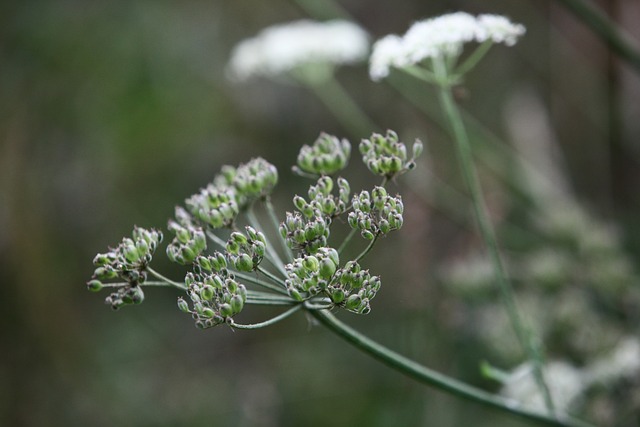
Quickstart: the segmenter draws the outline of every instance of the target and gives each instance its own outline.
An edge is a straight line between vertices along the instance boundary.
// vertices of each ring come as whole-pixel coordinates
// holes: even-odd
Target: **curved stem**
[[[342,322],[329,312],[325,310],[308,310],[311,315],[330,330],[357,348],[394,369],[401,372],[417,381],[424,383],[461,398],[479,403],[485,406],[494,408],[512,415],[544,425],[564,427],[590,427],[589,424],[565,415],[558,414],[554,417],[527,409],[518,402],[500,397],[468,385],[462,382],[430,369],[408,358],[397,353],[365,336]]]
[[[542,395],[549,413],[553,414],[555,410],[551,396],[542,371],[542,364],[540,352],[528,328],[523,321],[518,310],[514,293],[511,285],[508,280],[505,268],[499,252],[496,235],[487,213],[487,209],[479,182],[475,166],[472,160],[470,142],[460,114],[456,106],[449,86],[439,85],[439,92],[440,101],[445,114],[449,119],[456,145],[456,149],[464,179],[469,190],[474,211],[482,237],[487,247],[493,265],[496,278],[511,324],[521,345],[525,351],[534,368],[534,377]],[[447,70],[441,62],[434,60],[434,67],[439,81],[447,81]]]
[[[164,281],[168,284],[181,290],[186,290],[187,288],[184,283],[180,283],[172,280],[164,276],[151,268],[147,266],[147,271],[154,276],[159,279]]]
[[[280,225],[276,214],[273,205],[269,196],[264,198],[264,203],[270,220],[274,228],[277,235],[278,235],[278,239],[288,261],[292,261],[294,257],[291,249],[287,246],[286,241],[282,236],[279,231]]]
[[[380,234],[376,234],[367,247],[358,255],[354,261],[354,262],[358,262],[368,254],[371,250],[375,244]]]
[[[297,305],[275,317],[266,321],[254,324],[237,324],[232,320],[230,324],[231,327],[239,329],[257,329],[272,325],[288,317],[294,313],[302,308],[302,304],[297,304]]]
[[[286,277],[286,271],[284,268],[284,264],[274,247],[269,240],[265,234],[265,238],[267,243],[266,255],[274,266]],[[256,215],[252,208],[249,208],[246,213],[248,221],[252,227],[259,231],[263,231],[264,229],[261,225]]]

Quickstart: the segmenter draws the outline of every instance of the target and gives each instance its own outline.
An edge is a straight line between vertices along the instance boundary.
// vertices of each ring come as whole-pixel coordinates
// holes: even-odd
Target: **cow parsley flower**
[[[337,20],[322,22],[316,22],[308,20],[301,20],[285,24],[277,25],[264,29],[255,37],[243,41],[234,48],[229,65],[229,71],[232,77],[239,80],[245,80],[255,76],[273,77],[291,72],[304,66],[322,64],[331,66],[356,63],[365,59],[369,48],[369,36],[361,27],[349,21]]]
[[[513,23],[503,16],[495,15],[480,15],[476,17],[464,12],[457,12],[417,22],[413,24],[403,36],[391,35],[382,38],[374,44],[370,60],[370,75],[373,80],[379,80],[388,76],[391,68],[404,68],[418,64],[426,59],[443,57],[455,59],[460,55],[465,43],[474,42],[483,43],[489,41],[493,43],[503,43],[508,46],[515,44],[517,40],[526,31],[523,25]]]

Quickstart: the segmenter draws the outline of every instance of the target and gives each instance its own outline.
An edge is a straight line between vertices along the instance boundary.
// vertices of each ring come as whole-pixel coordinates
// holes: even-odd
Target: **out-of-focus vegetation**
[[[166,288],[147,293],[145,305],[113,313],[85,288],[93,256],[129,233],[133,225],[163,227],[177,204],[208,182],[224,163],[235,164],[260,155],[279,167],[281,179],[274,199],[281,213],[293,209],[288,194],[303,193],[307,184],[289,174],[299,146],[327,131],[357,141],[369,135],[350,135],[314,95],[301,87],[261,79],[237,85],[225,78],[225,67],[234,44],[271,24],[309,17],[295,1],[228,2],[186,1],[97,2],[33,0],[0,5],[0,334],[0,425],[219,425],[224,426],[349,425],[524,425],[509,418],[430,390],[365,357],[300,315],[264,330],[233,333],[225,327],[200,332],[175,306],[176,292]],[[460,106],[471,115],[468,122],[485,192],[521,306],[545,346],[547,359],[589,376],[593,380],[569,409],[602,425],[636,426],[640,409],[637,375],[612,371],[616,354],[633,347],[639,324],[640,196],[639,192],[640,78],[572,15],[551,1],[508,1],[374,2],[351,0],[340,4],[375,37],[404,31],[412,21],[454,10],[503,14],[527,26],[527,34],[514,49],[496,49],[470,75],[459,95]],[[398,74],[390,84],[370,82],[365,65],[340,69],[336,77],[379,126],[395,129],[409,141],[418,136],[427,144],[415,175],[399,179],[406,206],[404,229],[387,239],[365,262],[383,277],[383,285],[370,316],[342,318],[374,338],[428,366],[496,392],[501,385],[480,376],[480,360],[507,371],[524,361],[495,292],[484,278],[484,247],[477,235],[450,138],[439,114],[426,116],[401,94],[408,92],[414,101],[437,112],[434,93]],[[637,39],[639,6],[628,1],[599,2]],[[364,166],[349,178],[357,189],[369,182]],[[170,276],[177,271],[159,256],[158,268]],[[272,313],[266,308],[253,310],[257,321]]]

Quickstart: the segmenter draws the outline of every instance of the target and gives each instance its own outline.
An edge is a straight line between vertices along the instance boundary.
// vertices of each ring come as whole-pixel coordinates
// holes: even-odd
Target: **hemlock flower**
[[[228,69],[231,76],[238,80],[245,80],[257,76],[273,77],[291,72],[310,65],[336,65],[356,63],[365,60],[369,47],[369,37],[365,30],[352,22],[341,20],[322,22],[316,22],[309,20],[301,20],[285,24],[275,25],[262,30],[257,36],[240,42],[233,50]]]
[[[515,44],[518,38],[525,33],[525,26],[513,23],[503,16],[486,14],[476,17],[463,12],[457,12],[417,22],[411,26],[404,36],[390,35],[382,38],[374,44],[370,60],[370,75],[373,81],[377,81],[387,77],[391,68],[404,68],[418,64],[426,59],[445,57],[455,59],[459,56],[465,43],[474,42],[483,43],[487,41],[494,43],[503,43],[508,46]]]

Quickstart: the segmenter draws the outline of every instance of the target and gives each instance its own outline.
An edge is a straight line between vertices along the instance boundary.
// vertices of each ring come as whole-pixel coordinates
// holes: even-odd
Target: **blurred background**
[[[234,44],[270,25],[310,17],[329,18],[334,12],[324,1],[255,1],[4,1],[0,6],[0,403],[0,426],[76,425],[367,426],[520,426],[522,422],[420,385],[361,354],[300,314],[260,331],[197,330],[189,317],[176,310],[177,291],[153,288],[143,305],[114,313],[101,302],[106,295],[86,292],[85,283],[93,273],[92,257],[131,233],[133,225],[164,228],[176,205],[210,181],[223,164],[236,164],[261,155],[278,167],[281,181],[273,198],[280,213],[293,209],[291,197],[311,184],[290,174],[299,147],[325,131],[357,141],[369,135],[351,135],[320,100],[302,86],[260,79],[240,84],[228,80],[224,71]],[[557,370],[552,378],[578,383],[567,410],[601,425],[634,426],[640,422],[639,261],[640,255],[640,73],[619,58],[575,16],[556,1],[457,0],[400,2],[341,0],[338,5],[376,39],[389,33],[403,34],[413,21],[453,11],[503,14],[527,27],[527,35],[513,48],[496,47],[468,77],[457,98],[466,115],[485,194],[520,305]],[[432,90],[397,72],[383,83],[372,83],[364,65],[340,68],[336,78],[380,128],[393,128],[407,144],[422,138],[426,148],[417,169],[389,187],[403,194],[406,206],[405,227],[382,242],[364,262],[384,281],[370,316],[341,315],[342,319],[373,338],[430,367],[496,393],[506,386],[480,375],[480,362],[511,372],[525,360],[506,319],[474,222],[451,142]],[[629,0],[588,1],[610,15],[639,43],[640,3]],[[373,185],[355,152],[346,175],[355,191]],[[155,268],[178,280],[184,273],[166,261],[160,249]],[[253,307],[243,320],[259,322],[278,311]]]

